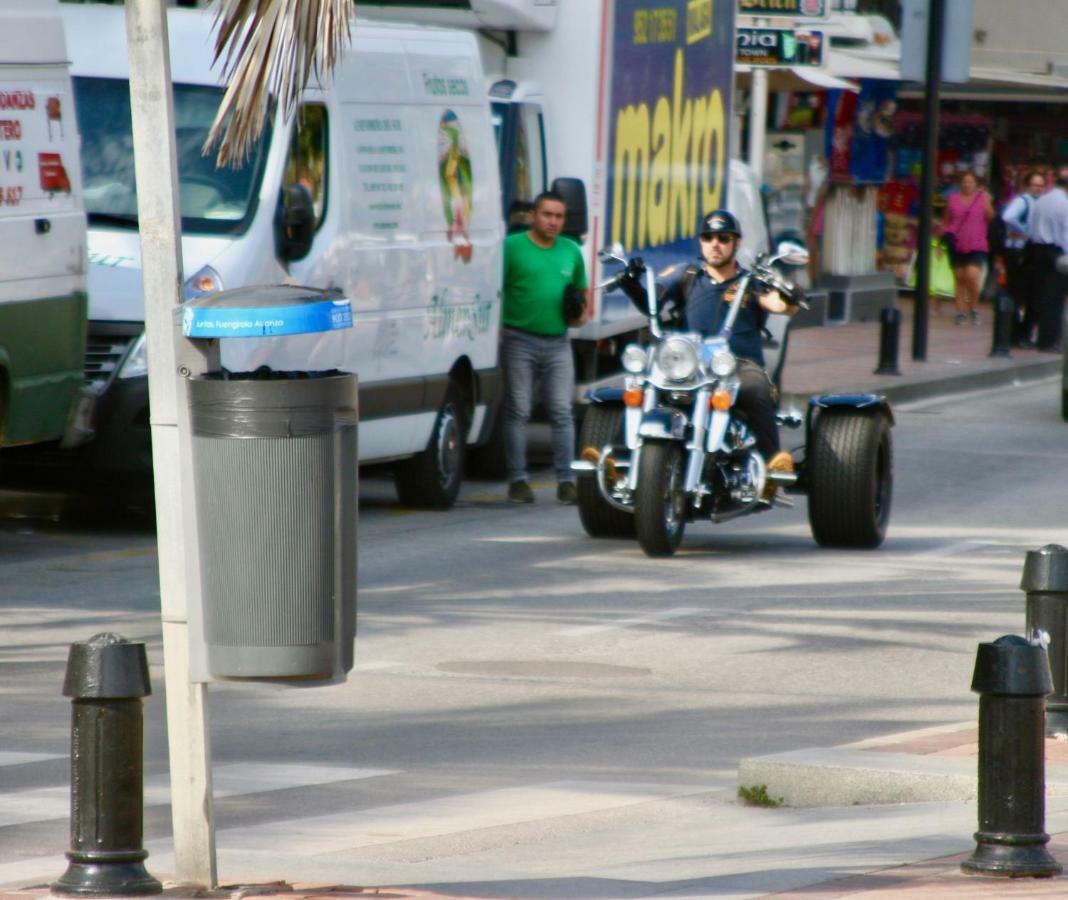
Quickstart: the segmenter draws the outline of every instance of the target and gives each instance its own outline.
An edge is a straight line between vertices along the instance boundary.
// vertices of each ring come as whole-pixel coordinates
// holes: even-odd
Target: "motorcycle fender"
[[[602,387],[589,390],[586,394],[586,398],[590,404],[605,405],[623,405],[623,389],[616,387]]]
[[[809,402],[809,419],[816,409],[837,409],[848,408],[883,413],[891,426],[895,424],[893,414],[888,401],[885,396],[871,393],[852,393],[850,394],[831,394],[812,396]]]
[[[641,438],[668,440],[684,440],[688,423],[686,418],[680,411],[661,408],[645,411],[639,427],[638,433]]]
[[[706,452],[712,453],[722,449],[731,417],[729,411],[713,411],[706,433]]]

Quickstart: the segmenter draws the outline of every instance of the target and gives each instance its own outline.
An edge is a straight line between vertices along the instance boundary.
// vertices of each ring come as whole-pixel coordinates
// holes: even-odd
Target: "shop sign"
[[[736,63],[754,66],[823,66],[824,33],[820,31],[799,31],[792,29],[754,28],[738,28],[736,43]]]
[[[825,18],[827,14],[827,0],[738,0],[738,14],[762,17],[790,17]]]

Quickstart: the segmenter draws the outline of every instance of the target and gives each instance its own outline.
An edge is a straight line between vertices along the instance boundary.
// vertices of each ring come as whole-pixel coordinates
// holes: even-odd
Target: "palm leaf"
[[[223,76],[228,86],[204,146],[205,154],[218,142],[217,165],[241,165],[264,127],[272,95],[278,99],[285,115],[292,113],[298,97],[313,73],[322,80],[329,76],[349,38],[355,0],[217,0],[215,61],[223,60]]]

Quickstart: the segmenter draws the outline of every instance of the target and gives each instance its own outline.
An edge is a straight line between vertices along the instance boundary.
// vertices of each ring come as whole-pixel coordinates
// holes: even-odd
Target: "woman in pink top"
[[[959,175],[959,191],[948,196],[943,233],[953,235],[950,259],[954,273],[955,285],[956,323],[963,324],[970,314],[972,324],[978,324],[979,320],[977,309],[981,288],[982,267],[988,256],[987,225],[995,213],[990,195],[980,188],[977,176],[970,170]]]

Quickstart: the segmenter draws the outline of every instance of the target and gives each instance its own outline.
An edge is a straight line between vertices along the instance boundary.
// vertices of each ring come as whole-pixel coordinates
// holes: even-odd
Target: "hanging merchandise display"
[[[881,231],[879,266],[894,273],[901,281],[906,279],[915,256],[919,218],[919,192],[922,164],[924,134],[922,114],[915,112],[899,112],[895,117],[888,179],[879,189]],[[971,170],[981,179],[989,178],[991,163],[991,143],[992,123],[989,117],[975,114],[943,113],[940,118],[940,136],[938,154],[934,229],[939,234],[943,195],[954,188],[960,172]]]

